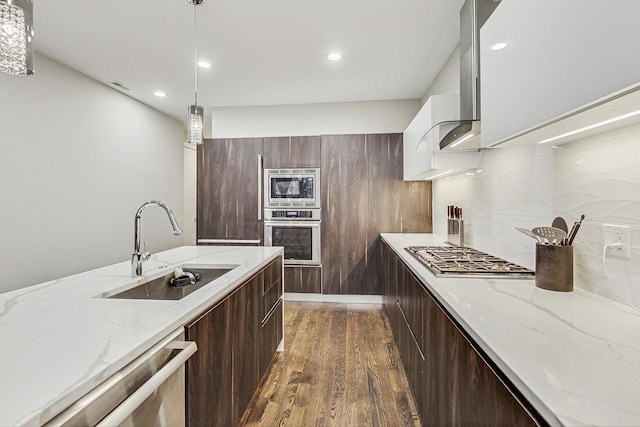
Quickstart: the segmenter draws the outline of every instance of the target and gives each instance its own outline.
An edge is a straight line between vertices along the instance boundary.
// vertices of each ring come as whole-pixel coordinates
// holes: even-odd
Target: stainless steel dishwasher
[[[47,423],[45,426],[158,426],[185,426],[185,363],[197,350],[196,342],[184,342],[184,330],[180,328],[168,336]]]

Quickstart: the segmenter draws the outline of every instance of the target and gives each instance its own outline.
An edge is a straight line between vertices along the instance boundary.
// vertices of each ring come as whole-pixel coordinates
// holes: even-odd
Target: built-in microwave
[[[264,169],[264,192],[265,208],[280,208],[293,207],[314,208],[318,209],[321,207],[320,190],[320,168],[306,168],[304,169]]]

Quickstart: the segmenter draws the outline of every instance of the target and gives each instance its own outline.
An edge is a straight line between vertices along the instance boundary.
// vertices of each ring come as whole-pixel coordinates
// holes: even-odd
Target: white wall
[[[584,213],[587,217],[574,243],[574,286],[590,291],[605,297],[621,301],[606,276],[602,260],[602,223],[614,223],[632,226],[632,259],[607,258],[607,267],[614,282],[625,298],[640,307],[640,126],[636,125],[570,143],[556,149],[545,146],[515,147],[507,145],[481,152],[480,172],[454,176],[433,181],[433,228],[435,234],[446,235],[446,206],[455,205],[464,208],[466,244],[535,269],[535,242],[517,231],[515,227],[549,226],[555,216],[563,216],[570,226]],[[456,49],[425,94],[424,101],[434,94],[459,93],[459,53]]]
[[[460,94],[460,56],[459,47],[456,47],[453,51],[424,95],[422,99],[422,104],[426,103],[429,97],[433,95]]]
[[[394,133],[403,132],[420,107],[420,100],[398,100],[396,101],[381,101],[271,106],[214,108],[212,112],[212,138],[254,137],[299,136],[329,134]]]
[[[27,78],[0,74],[0,223],[3,228],[0,239],[0,292],[10,290],[130,259],[133,247],[133,220],[137,208],[147,199],[162,199],[173,208],[179,222],[183,223],[183,124],[46,57],[37,54],[35,59],[36,75]],[[155,252],[182,244],[182,238],[173,236],[166,215],[158,207],[150,207],[143,215],[143,239],[147,241],[149,251]]]
[[[557,149],[538,145],[530,147],[507,147],[482,151],[481,173],[454,176],[434,182],[433,220],[434,232],[441,235],[446,233],[446,205],[453,204],[463,207],[468,245],[534,268],[535,262],[535,241],[516,231],[514,227],[550,226],[554,217],[561,214],[570,226],[584,213],[586,218],[574,242],[574,286],[614,299],[619,299],[606,278],[602,260],[602,225],[606,222],[632,226],[631,241],[632,259],[607,258],[607,266],[614,282],[627,299],[631,299],[640,307],[640,124],[566,144]]]

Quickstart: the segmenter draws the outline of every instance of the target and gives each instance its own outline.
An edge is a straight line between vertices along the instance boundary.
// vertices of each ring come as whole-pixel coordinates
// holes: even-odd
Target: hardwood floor
[[[418,415],[382,306],[370,305],[285,302],[285,353],[278,353],[269,373],[244,415],[241,426],[394,426],[421,426]]]

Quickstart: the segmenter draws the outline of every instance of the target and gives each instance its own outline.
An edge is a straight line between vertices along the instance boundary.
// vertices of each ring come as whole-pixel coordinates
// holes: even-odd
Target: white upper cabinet
[[[611,1],[589,0],[503,0],[480,31],[481,56],[482,147],[488,147],[562,116],[588,103],[640,82],[640,0],[617,0]],[[490,49],[498,43],[506,43],[505,48],[498,50]]]
[[[432,132],[427,135],[428,131],[439,123],[452,120],[457,120],[459,116],[459,95],[434,95],[428,99],[407,127],[403,134],[403,180],[416,180],[425,179],[425,173],[434,169],[433,159],[432,155],[438,146],[438,135]]]

